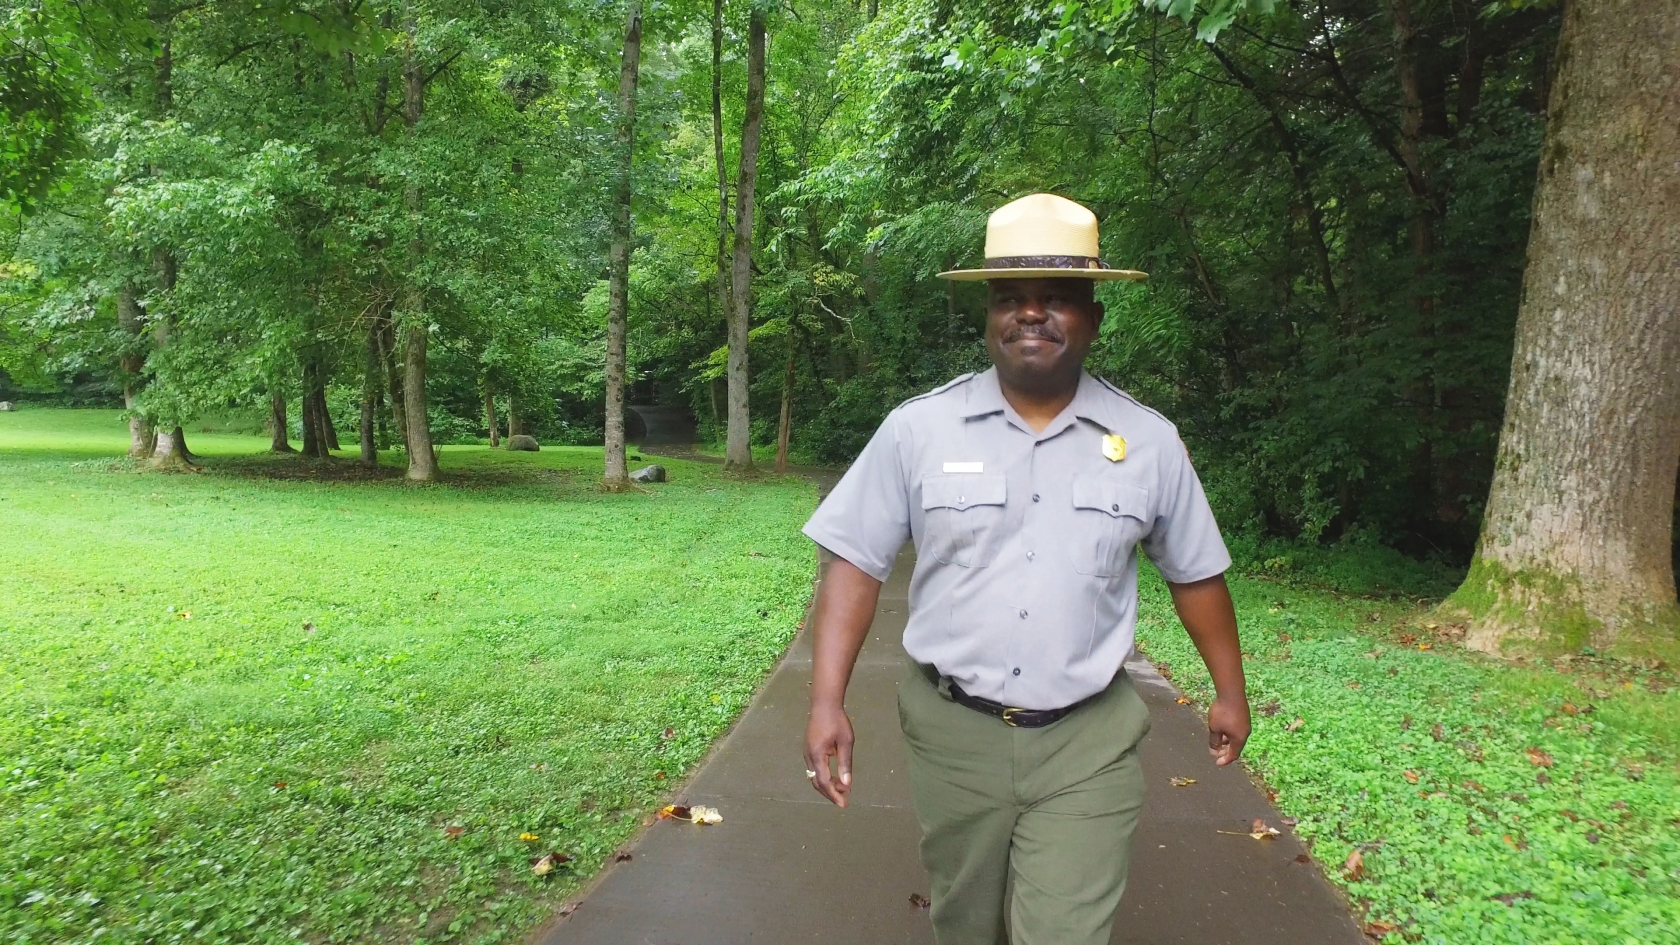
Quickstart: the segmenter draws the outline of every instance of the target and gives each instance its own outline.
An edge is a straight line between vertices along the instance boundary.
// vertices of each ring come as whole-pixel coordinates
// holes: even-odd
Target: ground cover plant
[[[1498,663],[1452,645],[1457,629],[1434,615],[1432,597],[1452,588],[1414,565],[1386,566],[1382,554],[1349,553],[1364,569],[1290,570],[1275,557],[1253,566],[1268,579],[1236,578],[1231,582],[1241,625],[1255,726],[1245,757],[1335,883],[1344,890],[1369,932],[1389,943],[1670,943],[1680,941],[1680,693],[1666,670],[1584,658],[1545,663]],[[1206,671],[1174,618],[1157,576],[1146,580],[1139,632],[1145,652],[1203,706],[1213,695]]]
[[[203,474],[146,474],[120,458],[127,439],[116,410],[0,412],[0,743],[0,939],[7,941],[516,941],[611,855],[737,713],[793,633],[807,598],[814,560],[798,528],[816,500],[808,482],[762,477],[742,484],[709,465],[666,459],[673,481],[629,495],[599,494],[600,448],[513,454],[474,447],[443,447],[441,484],[416,487],[397,479],[294,477],[300,458],[258,456],[267,439],[189,431],[188,445],[207,458]],[[532,874],[531,859],[554,850],[573,859],[545,878]]]

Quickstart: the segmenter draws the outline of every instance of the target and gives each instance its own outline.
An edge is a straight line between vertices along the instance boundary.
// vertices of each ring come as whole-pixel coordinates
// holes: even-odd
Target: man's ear
[[[1101,325],[1105,316],[1106,310],[1104,303],[1093,300],[1091,308],[1093,323],[1093,329],[1094,333],[1100,330]]]

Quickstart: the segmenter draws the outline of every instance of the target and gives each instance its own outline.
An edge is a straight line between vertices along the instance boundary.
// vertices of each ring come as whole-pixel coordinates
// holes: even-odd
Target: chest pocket
[[[1148,533],[1150,516],[1149,492],[1143,487],[1097,475],[1081,475],[1074,478],[1072,485],[1075,525],[1070,543],[1075,568],[1078,573],[1101,577],[1112,577],[1121,573],[1130,559],[1133,547]]]
[[[924,547],[918,548],[918,554],[930,554],[939,562],[966,567],[983,567],[989,563],[995,547],[996,535],[1004,520],[1006,496],[1006,476],[999,474],[926,475],[921,483],[922,505],[924,512]]]

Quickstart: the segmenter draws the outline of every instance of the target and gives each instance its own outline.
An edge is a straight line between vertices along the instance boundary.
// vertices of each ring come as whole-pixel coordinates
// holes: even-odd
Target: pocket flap
[[[950,508],[961,510],[980,505],[1004,505],[1006,498],[1006,477],[1001,474],[956,474],[952,475],[927,475],[922,480],[922,506],[924,510],[936,508]]]
[[[1147,522],[1149,518],[1149,492],[1143,487],[1101,476],[1077,476],[1073,481],[1073,503],[1076,508],[1102,511],[1113,517],[1126,516]]]

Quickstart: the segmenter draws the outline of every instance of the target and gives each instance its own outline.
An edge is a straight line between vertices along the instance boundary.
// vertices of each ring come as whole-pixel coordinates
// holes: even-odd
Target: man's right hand
[[[849,717],[841,705],[813,704],[805,737],[805,762],[808,770],[817,772],[811,780],[813,788],[837,806],[845,808],[851,784],[851,767],[854,736]],[[837,758],[836,771],[830,772],[830,757]]]

